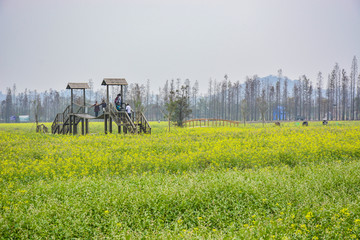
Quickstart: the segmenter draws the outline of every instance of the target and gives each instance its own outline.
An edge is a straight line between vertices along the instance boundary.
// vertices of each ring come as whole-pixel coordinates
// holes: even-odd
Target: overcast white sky
[[[95,86],[99,88],[103,77],[124,77],[131,83],[145,83],[148,78],[155,92],[167,80],[179,78],[199,81],[201,90],[205,91],[209,78],[221,80],[226,73],[232,81],[239,80],[243,82],[246,76],[258,75],[262,77],[272,74],[276,75],[279,68],[291,79],[296,79],[304,73],[314,81],[320,70],[326,77],[336,62],[349,71],[353,55],[360,59],[360,0],[0,0],[0,92],[16,83],[18,91],[29,89],[43,91],[51,88],[60,90],[65,88],[68,82],[86,82],[92,78]]]

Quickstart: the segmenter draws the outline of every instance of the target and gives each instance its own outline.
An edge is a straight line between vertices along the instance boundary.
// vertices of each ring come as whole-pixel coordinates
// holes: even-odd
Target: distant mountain
[[[276,76],[271,75],[264,77],[260,77],[259,79],[261,83],[267,85],[267,84],[271,85],[276,86],[277,80],[278,82],[278,77]],[[294,87],[294,85],[298,83],[300,81],[298,80],[292,80],[288,78],[287,77],[288,81],[288,92],[291,93]],[[280,83],[281,91],[283,90],[285,79],[285,77],[284,77],[280,79]]]
[[[0,102],[6,99],[6,95],[4,94],[0,91]]]

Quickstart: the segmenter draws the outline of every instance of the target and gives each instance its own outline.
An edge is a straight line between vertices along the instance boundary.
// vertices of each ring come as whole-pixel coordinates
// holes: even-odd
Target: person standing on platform
[[[101,104],[103,113],[105,113],[106,107],[107,106],[105,100],[103,99]]]
[[[115,99],[115,105],[117,110],[120,111],[121,107],[122,99],[121,94],[118,94],[116,98]]]
[[[130,119],[131,119],[131,111],[132,111],[131,107],[127,102],[126,107],[126,111]]]
[[[98,104],[97,100],[94,105],[91,106],[94,107],[95,117],[98,117],[98,114],[100,110],[100,104]]]

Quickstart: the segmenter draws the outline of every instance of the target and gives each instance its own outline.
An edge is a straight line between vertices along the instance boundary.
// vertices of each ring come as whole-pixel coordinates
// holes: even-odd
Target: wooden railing
[[[113,104],[109,104],[109,111],[111,116],[117,125],[120,126],[122,125],[126,127],[129,132],[133,133],[137,133],[137,129],[133,121],[125,111],[118,111]],[[133,119],[133,116],[132,117]]]
[[[67,106],[63,113],[58,113],[55,118],[52,125],[51,129],[53,134],[57,133],[61,134],[61,133],[65,134],[69,132],[70,128],[69,127],[70,113],[71,109],[71,105]],[[73,109],[75,109],[74,113],[84,113],[85,111],[85,106],[74,104],[73,107]],[[75,125],[77,125],[80,121],[82,119],[78,118],[75,118]]]
[[[185,127],[197,127],[216,126],[240,126],[238,125],[242,122],[238,121],[229,120],[221,119],[217,119],[213,118],[207,119],[208,118],[203,118],[201,119],[194,119],[188,120],[183,123]]]
[[[140,127],[139,132],[143,131],[142,132],[151,134],[151,128],[148,121],[147,120],[143,113],[139,111],[137,111],[136,114],[137,123],[139,126]]]
[[[55,118],[52,125],[51,129],[53,134],[57,133],[61,133],[63,130],[63,126],[66,121],[67,121],[68,115],[70,111],[70,106],[71,105],[67,106],[63,113],[58,113]]]
[[[60,121],[62,125],[63,120],[62,119],[63,114],[62,113],[58,113],[55,118],[52,124],[51,129],[51,131],[54,135],[57,131],[58,132],[60,131],[59,127],[60,129]]]

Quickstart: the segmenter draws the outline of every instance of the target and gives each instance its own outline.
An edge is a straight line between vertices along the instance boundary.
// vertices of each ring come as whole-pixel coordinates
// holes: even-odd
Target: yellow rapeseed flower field
[[[157,172],[177,173],[187,171],[194,171],[209,168],[221,169],[232,168],[240,169],[287,165],[292,166],[314,162],[319,163],[337,160],[342,161],[349,161],[360,156],[360,124],[339,123],[328,126],[322,126],[318,123],[311,127],[302,127],[290,122],[281,128],[270,125],[263,127],[259,125],[243,127],[213,127],[174,129],[169,133],[155,123],[155,132],[151,135],[126,135],[97,133],[84,136],[55,135],[49,134],[43,135],[30,132],[27,128],[19,129],[19,125],[4,124],[0,129],[0,178],[4,181],[26,181],[38,179],[46,179],[80,177],[98,175],[106,176],[136,174],[145,174]],[[101,123],[93,123],[98,129]]]

